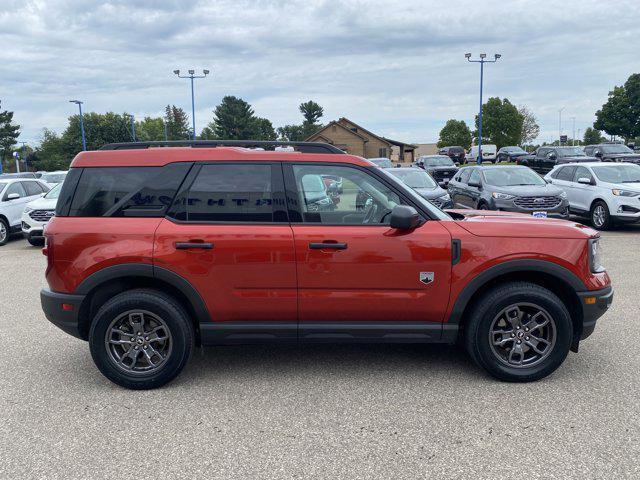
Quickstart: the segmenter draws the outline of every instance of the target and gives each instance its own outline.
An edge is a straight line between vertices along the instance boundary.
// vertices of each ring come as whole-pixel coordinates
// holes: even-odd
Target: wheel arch
[[[148,288],[158,290],[173,296],[186,310],[196,331],[196,336],[198,343],[200,335],[199,323],[210,321],[210,316],[205,303],[195,288],[183,277],[167,269],[149,264],[123,264],[104,268],[87,277],[77,288],[73,294],[85,296],[80,308],[79,317],[79,331],[82,338],[87,339],[91,321],[101,306],[109,299],[122,292],[137,288]]]
[[[483,271],[471,280],[457,297],[447,323],[444,329],[456,329],[460,334],[464,330],[465,324],[474,305],[483,295],[486,291],[500,284],[517,281],[523,281],[536,284],[548,289],[553,292],[563,301],[571,316],[573,327],[574,339],[579,337],[582,332],[583,312],[581,302],[577,292],[586,291],[587,287],[577,276],[567,269],[552,262],[540,260],[512,260],[500,264]]]
[[[589,212],[591,212],[596,202],[602,202],[606,205],[608,210],[609,210],[609,214],[611,214],[611,210],[609,205],[607,201],[604,198],[600,197],[595,197],[591,202],[589,208]]]

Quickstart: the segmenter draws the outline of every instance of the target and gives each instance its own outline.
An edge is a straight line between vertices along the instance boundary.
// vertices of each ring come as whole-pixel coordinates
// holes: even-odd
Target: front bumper
[[[48,289],[42,289],[40,293],[42,308],[47,319],[52,323],[67,333],[73,336],[81,339],[85,339],[80,331],[79,324],[79,318],[80,308],[85,297],[84,295],[79,295],[65,294],[54,292]]]
[[[27,213],[23,213],[21,220],[21,229],[23,233],[32,237],[43,237],[44,228],[49,222],[42,222],[32,219]]]
[[[595,328],[597,320],[608,310],[613,300],[614,291],[611,285],[601,290],[577,292],[582,304],[583,314],[583,321],[582,330],[579,335],[579,340],[583,340],[589,337],[593,332]]]

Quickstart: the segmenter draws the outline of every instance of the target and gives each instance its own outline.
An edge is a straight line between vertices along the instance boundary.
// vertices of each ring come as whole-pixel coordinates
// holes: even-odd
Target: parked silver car
[[[39,198],[50,189],[48,185],[34,178],[33,179],[12,177],[12,178],[0,178],[0,246],[6,244],[11,233],[17,233],[21,231],[21,218],[26,204],[34,200]]]

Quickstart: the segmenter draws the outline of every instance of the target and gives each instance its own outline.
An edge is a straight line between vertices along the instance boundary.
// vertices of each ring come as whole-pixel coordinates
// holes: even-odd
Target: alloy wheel
[[[105,347],[111,360],[116,367],[130,374],[147,374],[160,368],[170,356],[172,347],[172,338],[167,324],[158,316],[148,311],[142,310],[131,310],[120,315],[111,322],[105,334]]]
[[[6,240],[7,234],[7,229],[4,223],[5,222],[0,222],[0,243],[4,242]]]
[[[601,227],[605,224],[606,214],[604,206],[600,205],[598,205],[594,208],[592,216],[593,218],[593,222],[595,226],[600,228]]]
[[[510,367],[521,368],[530,367],[539,363],[549,356],[555,345],[557,330],[554,319],[541,307],[531,303],[517,303],[506,307],[495,316],[489,331],[489,344],[494,355],[504,364]]]

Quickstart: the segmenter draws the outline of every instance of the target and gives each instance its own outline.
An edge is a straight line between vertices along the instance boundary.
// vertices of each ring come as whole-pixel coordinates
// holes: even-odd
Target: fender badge
[[[419,275],[419,280],[424,284],[429,284],[433,282],[434,278],[434,272],[420,272]]]

